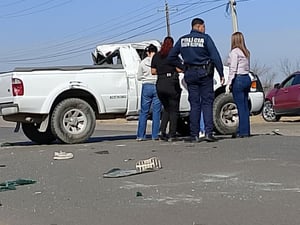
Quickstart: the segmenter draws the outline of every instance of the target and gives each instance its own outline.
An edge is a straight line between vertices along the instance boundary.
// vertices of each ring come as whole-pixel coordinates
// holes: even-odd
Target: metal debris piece
[[[3,143],[2,144],[1,142],[0,147],[7,147],[15,145],[13,143],[5,142]]]
[[[94,152],[97,154],[109,154],[109,151],[105,150],[101,151]]]
[[[136,197],[140,197],[143,196],[141,192],[137,191],[136,193]]]
[[[282,136],[284,134],[279,133],[279,129],[276,129],[271,132],[275,135],[278,135]]]
[[[18,178],[20,179],[6,181],[1,183],[0,184],[0,192],[11,190],[16,190],[16,186],[21,186],[31,184],[33,184],[37,182],[34,180],[28,179],[24,179]]]

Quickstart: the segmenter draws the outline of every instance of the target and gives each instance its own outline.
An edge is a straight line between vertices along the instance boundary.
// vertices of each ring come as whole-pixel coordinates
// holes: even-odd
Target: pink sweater
[[[248,74],[249,72],[249,61],[244,54],[239,48],[234,48],[229,54],[228,62],[229,68],[229,72],[228,79],[226,83],[227,85],[231,84],[232,80],[236,74]]]

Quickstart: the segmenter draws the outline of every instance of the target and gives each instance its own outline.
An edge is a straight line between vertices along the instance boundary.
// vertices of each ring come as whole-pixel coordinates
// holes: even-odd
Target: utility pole
[[[234,0],[230,0],[230,5],[232,20],[233,32],[237,32],[238,30],[237,14],[236,9],[236,1]]]
[[[171,36],[170,28],[169,15],[169,9],[168,5],[167,0],[165,0],[165,6],[166,20],[167,32],[167,36]]]
[[[167,0],[165,0],[165,6],[164,10],[157,10],[160,11],[164,11],[165,13],[166,20],[167,36],[171,36],[170,26],[169,13],[170,10],[168,4]],[[171,11],[175,11],[176,10],[177,12],[177,9]]]

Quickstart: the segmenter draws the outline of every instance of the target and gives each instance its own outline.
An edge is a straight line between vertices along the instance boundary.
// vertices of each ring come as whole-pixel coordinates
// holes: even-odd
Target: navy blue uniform
[[[204,114],[205,132],[208,136],[212,135],[213,129],[213,103],[214,99],[213,80],[213,74],[207,75],[207,65],[209,62],[213,62],[220,76],[223,77],[223,65],[218,51],[213,41],[209,35],[200,32],[196,30],[192,30],[190,33],[181,37],[170,52],[167,59],[173,64],[179,67],[183,66],[178,64],[178,56],[180,53],[184,61],[185,71],[184,79],[187,84],[189,96],[188,99],[191,107],[190,116],[190,133],[192,137],[198,137],[199,133],[199,125],[201,113],[201,107]],[[202,100],[200,103],[200,97]]]

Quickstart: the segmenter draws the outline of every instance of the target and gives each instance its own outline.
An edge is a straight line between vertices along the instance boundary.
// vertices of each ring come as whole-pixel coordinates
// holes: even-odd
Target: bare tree
[[[264,89],[264,91],[266,91],[273,87],[274,81],[277,75],[276,73],[272,72],[270,67],[266,66],[265,64],[261,65],[258,61],[254,61],[251,66],[251,71],[259,77],[261,82]]]
[[[300,70],[300,61],[298,60],[294,62],[296,63],[292,63],[289,59],[285,58],[286,59],[281,59],[280,62],[280,66],[279,64],[280,70],[286,77],[292,74],[292,73],[297,71]]]

